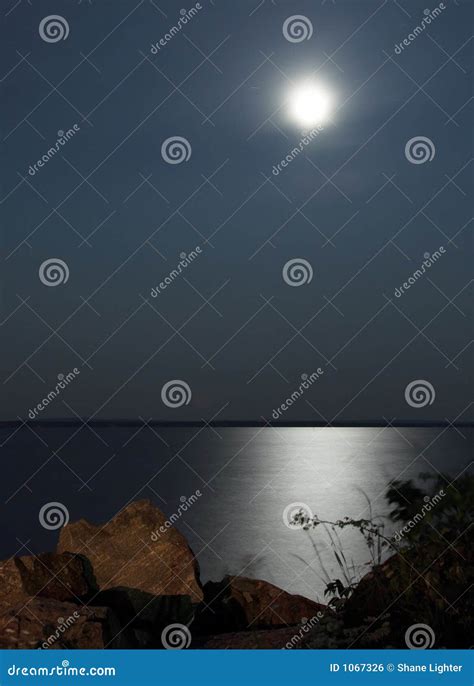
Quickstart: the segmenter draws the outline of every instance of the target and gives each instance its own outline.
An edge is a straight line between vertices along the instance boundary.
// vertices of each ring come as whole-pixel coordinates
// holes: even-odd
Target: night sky
[[[394,50],[437,5],[421,0],[274,0],[200,0],[202,8],[158,50],[150,50],[192,6],[166,0],[1,1],[1,22],[1,341],[1,420],[23,418],[56,387],[59,375],[80,371],[35,418],[40,419],[91,417],[166,420],[266,420],[301,385],[301,375],[324,371],[279,418],[288,421],[410,420],[466,421],[473,418],[469,395],[472,363],[472,240],[471,235],[472,141],[471,50],[472,2],[447,0],[442,12],[400,50]],[[277,175],[271,170],[299,144],[308,128],[290,119],[285,101],[295,84],[311,78],[332,94],[332,112],[322,129]],[[187,404],[171,408],[161,395],[168,381],[186,382]],[[65,39],[46,41],[38,31],[43,18],[60,14]],[[282,26],[293,15],[304,16],[309,39],[288,41]],[[163,142],[178,137],[185,139],[187,161],[167,163]],[[50,258],[63,262],[62,283],[45,285],[39,268]],[[415,164],[405,153],[408,140],[427,138],[430,158]],[[399,297],[394,292],[441,246],[441,257]],[[405,390],[413,380],[428,385],[429,402],[408,403]],[[197,255],[178,277],[153,297],[152,292],[192,250]],[[288,283],[283,274],[286,263],[303,259],[303,283]],[[43,166],[29,171],[68,129],[75,132]]]

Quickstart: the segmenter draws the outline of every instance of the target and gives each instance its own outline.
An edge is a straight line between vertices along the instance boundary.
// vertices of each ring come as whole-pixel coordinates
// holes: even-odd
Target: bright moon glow
[[[296,89],[289,97],[291,117],[299,124],[307,126],[320,124],[327,120],[330,112],[330,105],[331,105],[329,93],[320,87],[312,84],[306,84]]]

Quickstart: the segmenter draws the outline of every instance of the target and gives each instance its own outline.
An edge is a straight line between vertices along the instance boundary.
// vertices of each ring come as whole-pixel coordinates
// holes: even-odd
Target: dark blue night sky
[[[410,420],[469,421],[472,417],[469,393],[472,361],[472,256],[471,191],[472,187],[471,2],[446,0],[442,10],[421,32],[411,33],[435,7],[424,0],[201,1],[199,10],[156,51],[150,49],[193,7],[168,0],[1,1],[2,109],[1,359],[2,419],[24,419],[74,367],[81,372],[36,415],[41,419],[86,417],[165,420],[265,420],[301,386],[301,374],[324,373],[281,416],[287,421]],[[320,131],[277,175],[271,171],[302,141],[306,128],[289,118],[285,100],[296,84],[309,78],[332,94],[332,112]],[[45,41],[39,33],[40,22],[50,15],[61,15],[69,32],[64,40]],[[282,29],[286,18],[301,14],[313,31],[307,40],[288,41]],[[173,379],[185,383],[186,403],[174,408],[162,400],[162,388]],[[166,139],[184,138],[187,160],[169,164],[161,148]],[[429,382],[430,403],[408,404],[405,390],[412,381]],[[42,264],[59,258],[62,283],[46,285],[39,275]],[[408,159],[405,144],[417,137],[428,140],[428,160]],[[283,267],[293,259],[303,261],[303,284],[287,283]],[[440,257],[399,296],[395,292],[442,246]],[[28,171],[71,128],[75,133],[33,174]],[[186,267],[153,297],[152,290],[177,268],[184,252]]]

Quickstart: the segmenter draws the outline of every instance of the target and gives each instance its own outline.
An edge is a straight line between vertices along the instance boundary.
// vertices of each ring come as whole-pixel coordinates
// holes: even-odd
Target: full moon
[[[289,96],[290,110],[291,118],[297,123],[304,126],[310,126],[324,123],[329,117],[331,105],[331,100],[329,92],[317,84],[306,83],[296,88]]]

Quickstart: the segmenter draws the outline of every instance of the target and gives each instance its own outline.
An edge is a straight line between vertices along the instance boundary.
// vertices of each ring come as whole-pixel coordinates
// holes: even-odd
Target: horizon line
[[[289,428],[365,428],[379,427],[436,428],[462,427],[467,428],[474,427],[474,421],[463,421],[453,422],[437,420],[418,420],[396,419],[390,422],[383,419],[334,421],[330,422],[303,420],[276,420],[272,422],[263,420],[216,420],[208,422],[201,420],[183,420],[179,421],[161,420],[152,420],[148,421],[131,419],[79,419],[56,418],[55,419],[13,420],[0,420],[0,427],[20,427],[24,426],[51,427],[60,427],[85,425],[98,427],[111,426],[121,427],[156,426],[170,428],[199,428],[211,427],[232,428],[263,427],[274,428],[278,427]]]

